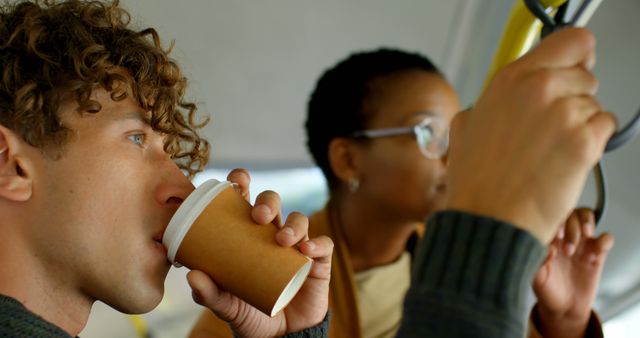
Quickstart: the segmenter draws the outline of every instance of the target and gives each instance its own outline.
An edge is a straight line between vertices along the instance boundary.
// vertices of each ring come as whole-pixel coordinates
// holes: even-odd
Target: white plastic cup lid
[[[168,225],[163,236],[162,242],[167,249],[167,255],[170,262],[177,267],[182,266],[174,260],[179,246],[192,225],[200,214],[215,197],[221,192],[227,188],[232,186],[232,183],[225,181],[221,182],[215,179],[211,179],[204,182],[191,193],[185,200],[173,216]]]

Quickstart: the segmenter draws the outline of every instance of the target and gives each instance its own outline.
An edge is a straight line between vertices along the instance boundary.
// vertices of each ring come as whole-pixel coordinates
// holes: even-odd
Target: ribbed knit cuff
[[[299,332],[289,334],[283,337],[285,338],[324,338],[328,337],[330,316],[328,311],[326,315],[322,322],[316,326],[307,329]]]
[[[330,314],[328,311],[323,320],[320,324],[313,327],[297,332],[288,334],[282,337],[284,338],[327,338],[328,336],[329,328]],[[234,337],[239,337],[235,334],[234,332]]]
[[[429,220],[426,233],[416,252],[412,278],[412,284],[405,301],[405,311],[399,337],[427,336],[432,337],[518,337],[524,335],[526,324],[526,295],[533,277],[545,255],[545,247],[530,234],[511,225],[494,219],[455,211],[438,212]]]

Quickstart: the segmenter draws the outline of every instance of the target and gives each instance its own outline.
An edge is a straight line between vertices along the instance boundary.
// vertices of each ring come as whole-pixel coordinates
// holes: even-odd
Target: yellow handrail
[[[484,87],[486,87],[498,71],[527,52],[536,40],[539,35],[542,25],[538,19],[533,16],[522,0],[516,0],[502,35],[500,43],[485,81]],[[568,0],[542,0],[541,4],[551,12],[555,11]]]
[[[137,336],[140,338],[146,338],[149,336],[148,333],[148,326],[143,316],[139,315],[129,315],[128,318],[135,331]]]

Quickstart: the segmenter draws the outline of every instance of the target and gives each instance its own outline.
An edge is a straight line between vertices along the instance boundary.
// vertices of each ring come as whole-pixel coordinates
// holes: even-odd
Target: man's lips
[[[162,235],[158,236],[154,236],[154,245],[158,251],[158,252],[162,254],[162,255],[166,260],[169,264],[168,253],[168,249],[163,245],[162,240]]]
[[[164,228],[163,230],[159,232],[154,236],[153,235],[153,240],[157,242],[162,243],[162,241],[164,233]]]
[[[168,222],[168,221],[165,223],[161,223],[161,224],[157,229],[157,230],[151,239],[155,242],[154,245],[160,254],[161,253],[169,264],[170,264],[168,256],[168,249],[163,243],[163,238],[167,228]]]
[[[162,230],[158,232],[153,236],[153,240],[155,241],[158,246],[162,247],[166,255],[167,250],[163,243],[163,239],[164,233],[166,229],[163,228]]]

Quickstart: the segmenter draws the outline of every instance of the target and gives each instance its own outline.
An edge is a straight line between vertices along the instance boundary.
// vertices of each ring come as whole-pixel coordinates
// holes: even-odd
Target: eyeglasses
[[[408,127],[403,127],[376,129],[358,131],[353,133],[351,137],[358,138],[376,138],[393,136],[410,134],[414,135],[422,154],[427,158],[432,159],[439,159],[447,152],[449,139],[449,127],[448,123],[444,118],[437,116],[428,116],[418,124]]]

